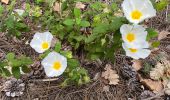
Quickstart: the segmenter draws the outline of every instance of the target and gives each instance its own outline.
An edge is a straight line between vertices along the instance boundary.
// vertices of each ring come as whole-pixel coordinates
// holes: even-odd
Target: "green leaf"
[[[88,53],[87,56],[87,58],[94,61],[95,60],[100,59],[98,58],[102,57],[103,53]]]
[[[9,63],[5,62],[0,61],[0,68],[1,68],[8,65],[8,64]]]
[[[108,29],[109,31],[109,27],[110,25],[106,23],[102,23],[100,24],[95,27],[94,26],[93,33],[106,33],[107,31]]]
[[[1,16],[4,10],[3,6],[0,4],[0,16]]]
[[[30,68],[29,68],[26,66],[22,66],[21,68],[24,73],[29,73],[31,71]]]
[[[63,23],[68,26],[70,26],[74,24],[74,20],[72,19],[66,19]]]
[[[155,6],[158,11],[164,10],[169,3],[169,1],[167,0],[160,0],[160,2],[156,3]]]
[[[81,10],[77,8],[74,8],[74,15],[76,18],[80,18],[81,14]]]
[[[79,24],[81,23],[81,19],[80,18],[76,18],[76,24],[80,25]]]
[[[80,68],[78,72],[79,73],[83,75],[86,75],[87,74],[87,70],[81,67]]]
[[[89,83],[90,81],[90,77],[86,75],[86,76],[83,77],[83,79],[85,83]]]
[[[110,25],[109,26],[110,30],[114,32],[120,29],[121,25],[126,23],[128,21],[123,17],[114,17]]]
[[[102,3],[98,1],[99,2],[95,1],[97,2],[91,4],[90,7],[98,11],[102,9]]]
[[[72,58],[73,56],[72,57],[72,52],[70,51],[60,51],[60,53],[64,56],[68,58]]]
[[[15,78],[19,79],[21,75],[20,70],[20,68],[18,67],[12,67],[12,73]]]
[[[11,76],[11,74],[8,69],[4,68],[2,68],[2,70],[3,72],[1,73],[7,77]]]
[[[151,40],[150,39],[158,36],[158,32],[157,32],[152,28],[147,28],[146,30],[148,33],[147,37],[147,41]]]
[[[67,1],[65,1],[63,2],[61,7],[62,11],[66,10],[68,7]]]
[[[113,11],[115,11],[119,9],[116,3],[112,3],[111,7]]]
[[[55,47],[54,51],[59,52],[60,52],[61,48],[61,42],[57,42],[55,46]]]
[[[160,45],[160,41],[156,41],[152,43],[152,47],[156,48],[157,47]]]
[[[25,65],[29,65],[33,63],[32,59],[29,57],[28,57],[23,56],[19,57],[19,59],[22,65],[24,66]]]
[[[78,60],[74,59],[67,59],[68,66],[70,70],[76,69],[75,68],[80,66],[80,64]]]
[[[42,59],[46,57],[46,56],[52,51],[48,50],[46,51],[45,52],[45,53],[39,55],[39,58]]]
[[[87,21],[81,21],[80,26],[85,27],[91,26],[89,25],[91,24]]]
[[[14,67],[22,66],[22,62],[20,60],[16,59],[12,59],[10,62],[13,68]]]
[[[13,29],[15,25],[14,22],[14,16],[9,16],[7,20],[6,19],[5,23],[8,29]]]
[[[14,59],[15,58],[15,54],[13,53],[8,53],[6,56],[7,60],[10,61]]]

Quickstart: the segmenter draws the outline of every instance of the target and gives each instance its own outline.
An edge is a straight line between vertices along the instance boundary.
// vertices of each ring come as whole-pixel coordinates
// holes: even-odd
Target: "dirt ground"
[[[4,92],[0,92],[0,100],[150,100],[152,99],[144,99],[142,98],[147,98],[146,96],[155,98],[153,100],[169,100],[170,98],[168,96],[164,95],[161,96],[150,93],[151,91],[148,89],[143,87],[143,86],[140,82],[137,74],[138,74],[132,67],[131,58],[124,56],[121,52],[117,52],[116,59],[114,64],[112,64],[112,68],[117,71],[119,76],[120,76],[120,81],[118,85],[114,86],[110,86],[105,83],[108,83],[104,79],[100,77],[100,75],[104,68],[105,64],[110,62],[100,62],[102,61],[90,62],[82,61],[81,64],[85,66],[89,73],[91,78],[92,79],[90,83],[82,86],[71,86],[64,88],[59,87],[57,83],[61,82],[57,78],[53,79],[49,79],[45,77],[45,74],[41,66],[39,61],[35,61],[37,62],[31,66],[32,68],[32,72],[26,75],[21,76],[24,84],[25,84],[25,88],[24,93],[22,96],[13,98],[7,97]],[[4,58],[6,53],[12,51],[16,53],[16,54],[20,54],[20,53],[28,55],[35,59],[37,55],[29,46],[24,45],[25,41],[24,38],[22,40],[18,40],[15,38],[7,37],[2,33],[0,33],[0,61]],[[152,20],[146,21],[147,25],[151,27],[155,28],[159,31],[169,31],[170,33],[170,19],[168,19],[167,14],[170,14],[170,5],[167,9],[158,14],[158,16],[151,19]],[[161,41],[161,45],[159,46],[159,50],[156,52],[161,52],[159,51],[165,52],[168,56],[170,61],[170,48],[167,46],[170,46],[170,36],[168,36],[168,37],[162,40]],[[0,77],[0,87],[4,84],[6,80]],[[32,37],[28,35],[30,34],[26,34],[22,37],[28,37],[28,39]],[[14,85],[11,90],[15,91],[16,87],[13,87],[16,85]],[[152,57],[150,57],[145,60],[146,62],[148,59],[152,59]]]

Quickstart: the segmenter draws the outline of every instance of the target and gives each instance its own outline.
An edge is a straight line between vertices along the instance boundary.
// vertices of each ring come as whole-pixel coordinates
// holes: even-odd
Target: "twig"
[[[28,81],[41,82],[39,81],[46,82],[55,81],[59,79],[57,78],[53,78],[49,79],[33,79]]]
[[[168,11],[169,5],[167,5],[166,14],[166,21],[168,21]]]

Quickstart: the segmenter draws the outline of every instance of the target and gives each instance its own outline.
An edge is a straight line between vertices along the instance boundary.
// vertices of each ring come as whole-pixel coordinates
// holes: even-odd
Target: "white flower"
[[[156,11],[153,6],[151,2],[149,1],[151,0],[124,0],[122,4],[122,6],[124,14],[129,21],[135,24],[137,24],[148,18],[150,18],[154,16],[156,16]]]
[[[143,48],[143,46],[148,47],[149,47],[149,44],[146,40],[147,35],[147,31],[145,31],[145,28],[143,26],[139,25],[131,25],[125,24],[121,26],[120,31],[121,32],[123,41],[128,44],[132,46],[132,47],[139,48],[142,46]]]
[[[49,77],[55,77],[61,75],[65,70],[67,66],[67,59],[63,56],[56,52],[52,52],[48,54],[47,57],[46,57],[43,59],[41,64],[42,64],[45,70],[46,75]]]
[[[143,59],[147,57],[148,57],[151,52],[150,50],[143,48],[138,48],[130,47],[128,44],[124,43],[122,45],[125,51],[126,51],[126,55],[135,59],[143,58]],[[144,47],[145,47],[145,46],[144,45]]]
[[[35,49],[36,52],[41,53],[42,53],[50,48],[51,42],[53,38],[53,36],[50,32],[46,32],[42,33],[37,32],[37,34],[36,32],[33,38],[30,43],[30,46]]]
[[[21,9],[15,9],[14,11],[20,16],[22,16],[23,15],[25,11]]]

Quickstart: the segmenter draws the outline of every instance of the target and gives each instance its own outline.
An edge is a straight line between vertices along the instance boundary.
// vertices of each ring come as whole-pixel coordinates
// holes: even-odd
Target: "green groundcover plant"
[[[150,40],[159,34],[152,28],[144,27],[144,20],[152,17],[156,16],[156,11],[159,11],[165,8],[169,0],[162,0],[158,2],[151,0],[138,0],[134,1],[130,0],[114,0],[113,2],[105,3],[100,1],[88,0],[34,0],[34,2],[31,2],[28,0],[24,3],[24,7],[20,6],[15,9],[16,5],[23,5],[18,0],[13,0],[5,4],[0,2],[0,31],[6,33],[7,36],[16,37],[20,40],[20,36],[25,34],[27,32],[32,33],[32,28],[26,20],[29,20],[36,27],[41,29],[34,34],[33,38],[30,43],[30,47],[32,47],[40,56],[36,58],[41,59],[41,63],[48,77],[55,77],[60,76],[62,73],[65,79],[61,86],[66,86],[70,84],[76,84],[81,85],[90,82],[90,79],[87,70],[83,68],[79,62],[71,53],[81,50],[85,53],[85,58],[90,61],[99,59],[104,60],[110,61],[114,63],[114,58],[117,51],[122,51],[122,45],[127,55],[135,59],[146,58],[151,53],[150,49],[159,46],[159,41],[152,41],[152,45],[149,45]],[[12,75],[17,78],[20,78],[21,72],[22,70],[24,73],[29,72],[29,67],[33,62],[30,57],[16,55],[13,53],[8,53],[6,57],[7,58],[0,62],[0,75],[7,77]],[[73,51],[66,51],[61,49],[63,42],[66,42],[73,47]],[[55,47],[51,47],[52,42],[54,37],[60,40],[55,44]]]

